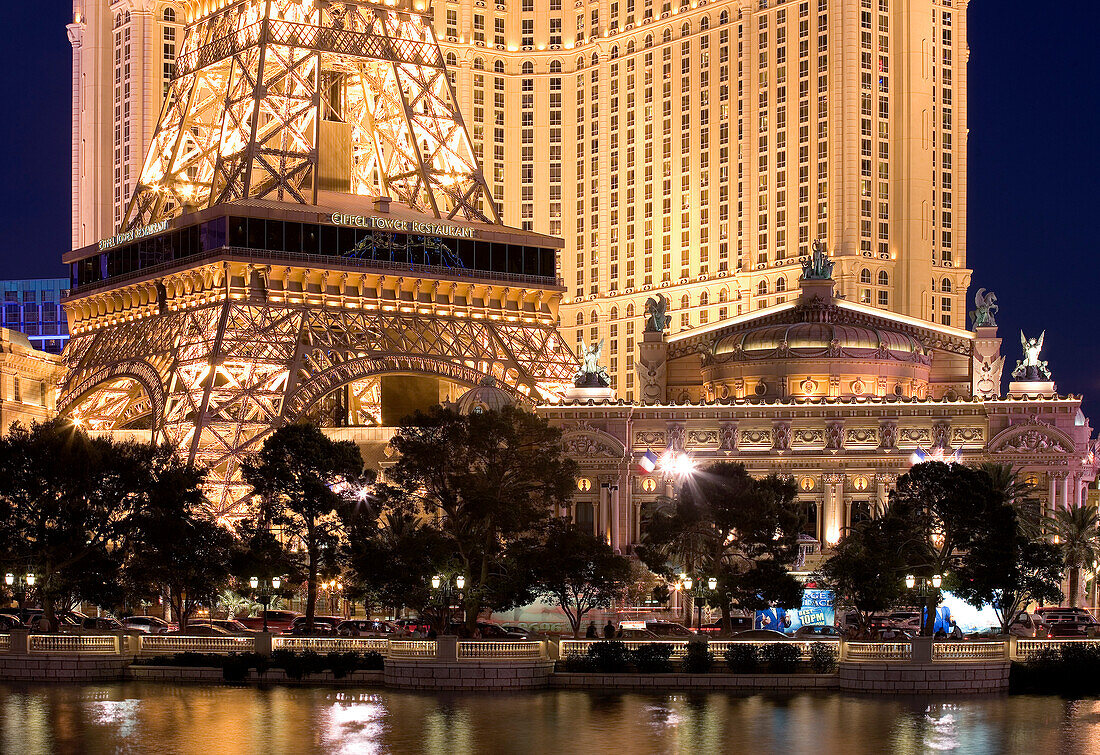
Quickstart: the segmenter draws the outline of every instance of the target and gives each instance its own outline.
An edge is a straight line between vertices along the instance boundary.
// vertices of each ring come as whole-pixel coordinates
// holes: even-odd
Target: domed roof
[[[848,356],[870,358],[890,358],[907,360],[924,353],[920,343],[908,334],[858,325],[814,321],[763,325],[723,337],[714,344],[714,356],[733,354],[749,359],[767,359],[788,356],[805,357]]]
[[[490,411],[499,411],[506,406],[514,405],[515,401],[511,394],[499,387],[496,380],[490,376],[485,376],[481,381],[479,385],[467,391],[456,400],[454,405],[461,414],[480,413]]]

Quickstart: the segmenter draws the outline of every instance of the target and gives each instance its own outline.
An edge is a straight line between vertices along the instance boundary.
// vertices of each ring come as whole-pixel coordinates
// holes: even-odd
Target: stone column
[[[844,526],[843,497],[843,484],[844,476],[840,474],[827,474],[822,476],[824,488],[823,537],[825,547],[832,547],[839,542],[841,530]]]
[[[1062,508],[1068,508],[1072,505],[1071,490],[1071,475],[1068,473],[1063,473],[1061,480],[1062,491],[1061,494]]]
[[[1049,483],[1049,487],[1047,507],[1047,515],[1052,517],[1057,508],[1056,502],[1057,500],[1057,484],[1055,474],[1054,472],[1048,472]]]

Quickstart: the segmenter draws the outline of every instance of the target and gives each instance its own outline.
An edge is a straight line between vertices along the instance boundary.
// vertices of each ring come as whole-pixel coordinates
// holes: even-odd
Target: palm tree
[[[1053,526],[1051,519],[1047,517],[1042,508],[1034,485],[1021,475],[1021,471],[1007,463],[983,462],[976,465],[977,469],[989,475],[993,489],[1001,492],[1005,499],[1016,509],[1021,529],[1024,535],[1030,539],[1037,540],[1050,532]]]
[[[1094,568],[1100,560],[1100,513],[1095,505],[1086,504],[1057,510],[1054,517],[1054,532],[1064,552],[1064,563],[1070,571],[1069,593],[1071,606],[1077,606],[1080,588],[1080,572],[1082,568]]]

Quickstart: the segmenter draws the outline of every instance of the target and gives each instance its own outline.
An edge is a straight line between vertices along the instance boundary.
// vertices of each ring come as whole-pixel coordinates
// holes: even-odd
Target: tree
[[[832,556],[822,564],[821,573],[823,583],[835,592],[837,603],[851,605],[857,612],[860,630],[866,629],[873,614],[888,610],[897,604],[901,595],[904,564],[896,544],[899,533],[893,531],[900,522],[896,517],[885,516],[878,519],[861,522],[852,527],[836,547]]]
[[[999,489],[986,471],[959,464],[925,462],[914,466],[900,478],[890,498],[891,504],[885,516],[896,522],[894,531],[899,534],[898,548],[908,572],[926,578],[938,573],[946,577],[967,568],[988,570],[990,579],[1006,584],[1014,568],[1015,554],[1012,549],[997,546],[1013,542],[1019,533],[1016,512],[1003,489]],[[938,598],[936,594],[926,596],[922,634],[932,635]]]
[[[144,511],[158,480],[175,474],[182,465],[170,448],[91,437],[65,420],[57,419],[27,428],[17,424],[0,441],[0,551],[11,571],[33,570],[46,617],[53,629],[57,630],[56,605],[77,596],[104,605],[120,600],[118,571],[132,542],[135,518]]]
[[[576,464],[562,453],[561,432],[533,413],[507,405],[501,410],[463,415],[449,408],[438,407],[409,417],[390,440],[399,460],[387,472],[395,505],[423,514],[451,545],[466,581],[464,596],[467,626],[472,630],[483,608],[502,610],[531,600],[530,584],[517,573],[513,557],[515,544],[546,526],[550,514],[568,501],[575,486]]]
[[[369,605],[379,605],[393,610],[395,615],[406,606],[422,613],[430,602],[430,580],[433,575],[453,570],[454,552],[441,532],[430,526],[417,514],[386,502],[391,500],[383,485],[371,499],[378,507],[360,507],[345,523],[347,537],[343,552],[344,561],[351,569],[362,590],[361,597]]]
[[[679,568],[698,577],[716,577],[718,590],[706,599],[721,609],[724,629],[729,632],[731,603],[745,610],[763,609],[770,605],[793,606],[800,603],[801,585],[786,569],[795,560],[803,519],[796,501],[797,489],[792,479],[772,475],[756,480],[739,463],[719,462],[693,475],[672,502],[665,502],[648,512],[646,534],[639,555],[652,570],[671,575]]]
[[[1057,510],[1054,515],[1054,532],[1061,546],[1065,565],[1069,571],[1069,598],[1071,606],[1078,606],[1081,589],[1081,569],[1093,569],[1100,560],[1100,515],[1095,504],[1085,504]]]
[[[987,542],[977,545],[952,580],[954,593],[973,606],[991,605],[997,614],[1003,632],[1007,633],[1011,621],[1024,606],[1033,601],[1060,601],[1063,597],[1060,588],[1063,564],[1063,556],[1059,547],[1047,542],[1029,539],[1022,529],[1018,536],[1006,542]],[[983,553],[988,547],[1012,553],[1008,572],[984,567],[991,560]],[[994,560],[1000,562],[999,554]]]
[[[536,594],[547,604],[559,606],[568,618],[575,637],[579,637],[580,627],[585,616],[593,609],[609,607],[613,601],[621,597],[632,574],[630,560],[616,553],[605,540],[579,529],[564,519],[555,519],[550,523],[545,537],[531,543],[524,556],[534,580]]]
[[[262,523],[281,528],[286,536],[297,538],[302,542],[305,557],[307,594],[306,613],[306,631],[311,631],[316,608],[319,573],[326,562],[335,558],[342,533],[342,510],[355,506],[373,479],[373,474],[364,472],[362,457],[354,441],[332,441],[313,424],[296,424],[278,428],[264,443],[258,454],[242,465],[243,476],[259,497]]]
[[[185,628],[196,609],[203,604],[213,606],[219,592],[229,583],[231,559],[237,544],[233,533],[214,519],[207,510],[201,488],[204,475],[193,468],[180,466],[161,474],[150,489],[150,505],[135,518],[134,545],[125,564],[126,581],[143,594],[162,594],[166,596],[181,630]]]

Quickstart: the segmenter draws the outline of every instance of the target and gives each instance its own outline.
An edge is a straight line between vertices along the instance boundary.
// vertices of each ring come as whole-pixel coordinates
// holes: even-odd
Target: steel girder
[[[474,154],[430,21],[418,12],[360,1],[304,3],[299,0],[244,0],[190,23],[184,34],[175,78],[171,83],[143,170],[125,216],[124,227],[136,228],[195,209],[247,197],[316,204],[328,148],[338,163],[346,157],[322,137],[326,121],[349,131],[347,192],[360,195],[386,196],[439,218],[501,222]]]
[[[209,470],[208,495],[219,515],[233,519],[248,492],[239,475],[239,465],[278,425],[305,417],[324,397],[345,386],[386,374],[430,374],[472,387],[491,375],[519,399],[548,400],[569,385],[577,362],[549,319],[533,323],[407,312],[368,311],[277,303],[224,296],[190,307],[126,321],[74,336],[66,355],[69,368],[58,409],[92,430],[140,429],[177,447],[187,459]]]

